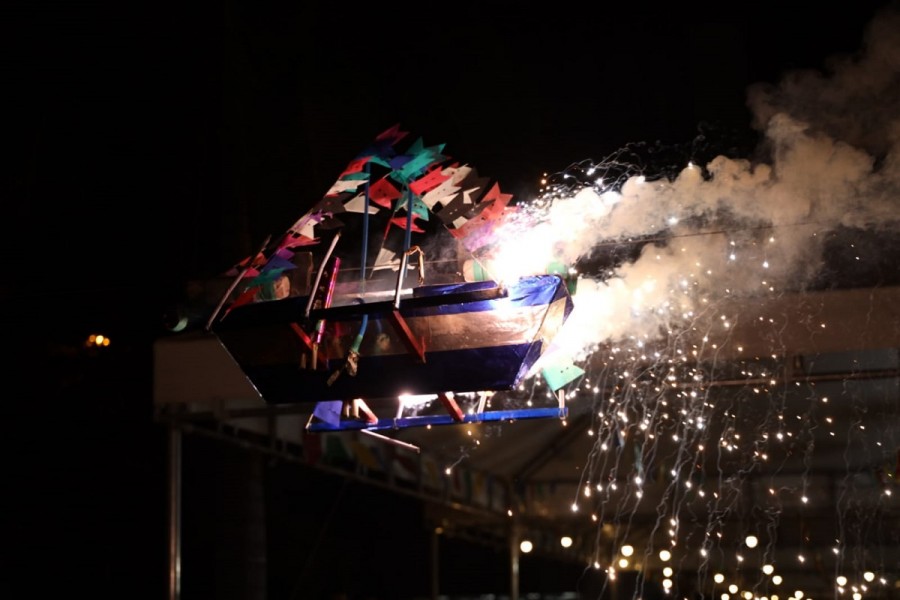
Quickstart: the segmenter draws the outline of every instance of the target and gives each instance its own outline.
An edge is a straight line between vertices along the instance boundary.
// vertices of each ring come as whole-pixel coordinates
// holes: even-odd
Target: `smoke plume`
[[[861,49],[853,55],[828,58],[823,69],[789,73],[777,84],[756,84],[749,89],[747,102],[762,143],[755,159],[718,155],[705,164],[686,164],[676,176],[660,178],[636,168],[627,177],[607,182],[611,162],[579,163],[579,183],[573,184],[564,175],[544,190],[544,196],[503,227],[509,241],[493,260],[495,272],[539,270],[555,259],[572,266],[603,253],[605,248],[641,242],[635,256],[597,272],[581,272],[567,342],[578,353],[603,342],[648,341],[694,321],[703,310],[713,318],[718,301],[726,297],[762,296],[804,290],[823,274],[827,244],[848,244],[874,233],[894,231],[900,219],[900,11],[893,7],[879,14],[867,28]],[[872,257],[857,256],[862,263]]]

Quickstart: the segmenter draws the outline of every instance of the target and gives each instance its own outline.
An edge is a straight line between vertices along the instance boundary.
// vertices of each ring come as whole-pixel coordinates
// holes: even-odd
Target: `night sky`
[[[4,238],[13,272],[3,286],[19,304],[56,314],[54,331],[64,322],[129,329],[140,321],[153,328],[154,313],[190,278],[220,274],[271,234],[279,234],[325,192],[346,164],[379,133],[397,123],[428,144],[445,144],[445,153],[470,164],[520,200],[536,189],[540,176],[587,158],[599,159],[627,144],[640,143],[693,148],[699,160],[716,151],[747,151],[754,139],[745,97],[749,83],[777,81],[783,73],[802,68],[821,68],[829,55],[858,51],[866,22],[884,2],[866,1],[815,14],[786,14],[769,1],[741,11],[712,3],[670,4],[662,8],[636,3],[555,11],[528,9],[518,2],[459,3],[436,7],[374,3],[351,8],[339,2],[307,2],[288,8],[237,2],[148,7],[143,11],[88,7],[21,7],[6,64],[13,109],[7,113],[11,207]]]
[[[380,132],[396,124],[498,181],[503,190],[523,199],[536,190],[540,176],[587,158],[599,159],[630,143],[679,148],[687,158],[710,158],[709,152],[753,152],[755,136],[745,102],[750,83],[775,82],[788,71],[823,67],[829,55],[856,52],[870,17],[889,2],[871,0],[783,12],[782,4],[768,0],[744,5],[709,3],[593,3],[587,7],[505,1],[433,4],[302,2],[287,6],[249,2],[119,5],[23,3],[13,9],[5,44],[7,183],[3,241],[9,270],[0,285],[4,328],[13,340],[11,432],[12,492],[25,519],[13,516],[20,563],[34,591],[50,585],[54,572],[71,578],[80,593],[99,581],[99,597],[117,597],[114,588],[138,577],[154,581],[145,597],[161,597],[165,563],[165,441],[151,419],[152,340],[161,333],[162,314],[189,279],[219,275],[271,234],[281,233],[323,195],[347,163]],[[80,345],[89,333],[109,334],[115,344],[107,354],[88,352]]]

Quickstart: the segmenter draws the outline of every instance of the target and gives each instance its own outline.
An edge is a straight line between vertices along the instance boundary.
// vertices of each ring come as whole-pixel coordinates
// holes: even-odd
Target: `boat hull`
[[[292,404],[357,398],[394,400],[400,394],[424,394],[515,389],[546,350],[574,307],[564,281],[554,274],[523,278],[505,288],[489,282],[417,287],[414,296],[399,302],[399,309],[393,302],[355,303],[312,311],[305,317],[306,298],[291,298],[236,307],[212,329],[267,404]],[[358,349],[355,368],[350,368],[347,358],[352,348]],[[320,325],[324,334],[313,352],[316,332]]]

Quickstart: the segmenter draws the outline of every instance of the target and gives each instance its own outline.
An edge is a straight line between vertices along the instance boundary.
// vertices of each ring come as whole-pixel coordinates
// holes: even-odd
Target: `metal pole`
[[[510,539],[510,600],[519,600],[519,568],[520,550],[519,546],[520,540],[520,526],[514,522],[511,528]]]
[[[440,535],[436,526],[433,526],[431,533],[431,596],[432,600],[438,600],[439,594],[439,566],[440,562],[439,557]]]
[[[239,283],[252,268],[257,257],[264,252],[271,239],[271,235],[267,236],[257,253],[248,259],[247,263],[234,279],[225,293],[224,293],[215,309],[209,317],[205,326],[205,330],[208,331],[211,329],[213,323],[231,294]]]
[[[325,268],[341,236],[341,232],[339,229],[332,239],[331,243],[321,263],[317,273],[316,278],[307,303],[304,316],[309,317],[317,292]]]
[[[395,290],[394,302],[393,303],[394,308],[399,310],[401,300],[402,286],[407,267],[408,259],[408,254],[404,251],[398,273],[398,277]]]
[[[168,600],[179,600],[181,585],[181,498],[182,438],[182,431],[175,425],[169,425],[169,479],[168,534],[169,573]]]
[[[413,219],[413,193],[407,188],[407,207],[406,224],[404,238],[403,254],[401,259],[401,263],[399,268],[394,301],[394,308],[399,310],[400,304],[400,299],[403,282],[406,275],[408,260],[408,255],[411,245],[411,231]]]

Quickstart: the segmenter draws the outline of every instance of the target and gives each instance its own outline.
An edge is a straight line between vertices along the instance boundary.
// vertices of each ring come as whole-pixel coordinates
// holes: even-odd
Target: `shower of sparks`
[[[829,541],[835,573],[843,578],[832,593],[865,597],[898,580],[900,565],[881,551],[898,545],[897,454],[900,442],[897,377],[866,387],[847,380],[832,386],[791,379],[783,357],[785,315],[766,312],[767,301],[829,287],[823,254],[829,244],[896,229],[900,222],[900,104],[897,83],[899,14],[887,13],[870,27],[865,54],[832,62],[829,78],[817,73],[799,74],[781,86],[751,90],[750,105],[772,156],[759,162],[717,155],[702,164],[688,160],[677,170],[658,168],[633,145],[596,162],[586,159],[544,179],[539,197],[520,204],[497,231],[499,241],[481,260],[494,278],[503,282],[562,263],[576,277],[575,308],[556,343],[584,366],[585,374],[568,392],[590,421],[584,428],[590,448],[564,503],[597,531],[586,562],[598,570],[617,561],[616,548],[633,539],[646,540],[630,559],[638,573],[638,592],[654,578],[675,598],[674,568],[696,572],[695,589],[722,599],[789,597],[789,574],[810,561],[820,562],[817,523],[836,524],[837,539]],[[747,355],[737,327],[751,327],[772,345],[765,355]],[[838,452],[845,467],[844,477],[824,476],[821,466]],[[801,531],[784,531],[781,518],[789,512],[809,519]],[[530,403],[540,391],[539,381],[523,383],[518,394]],[[803,324],[811,333],[832,326],[811,313]],[[828,441],[839,430],[850,435],[842,452]],[[845,251],[861,262],[868,260],[851,241]],[[865,406],[862,394],[882,396],[883,402]],[[886,323],[892,327],[900,340],[900,323]]]

